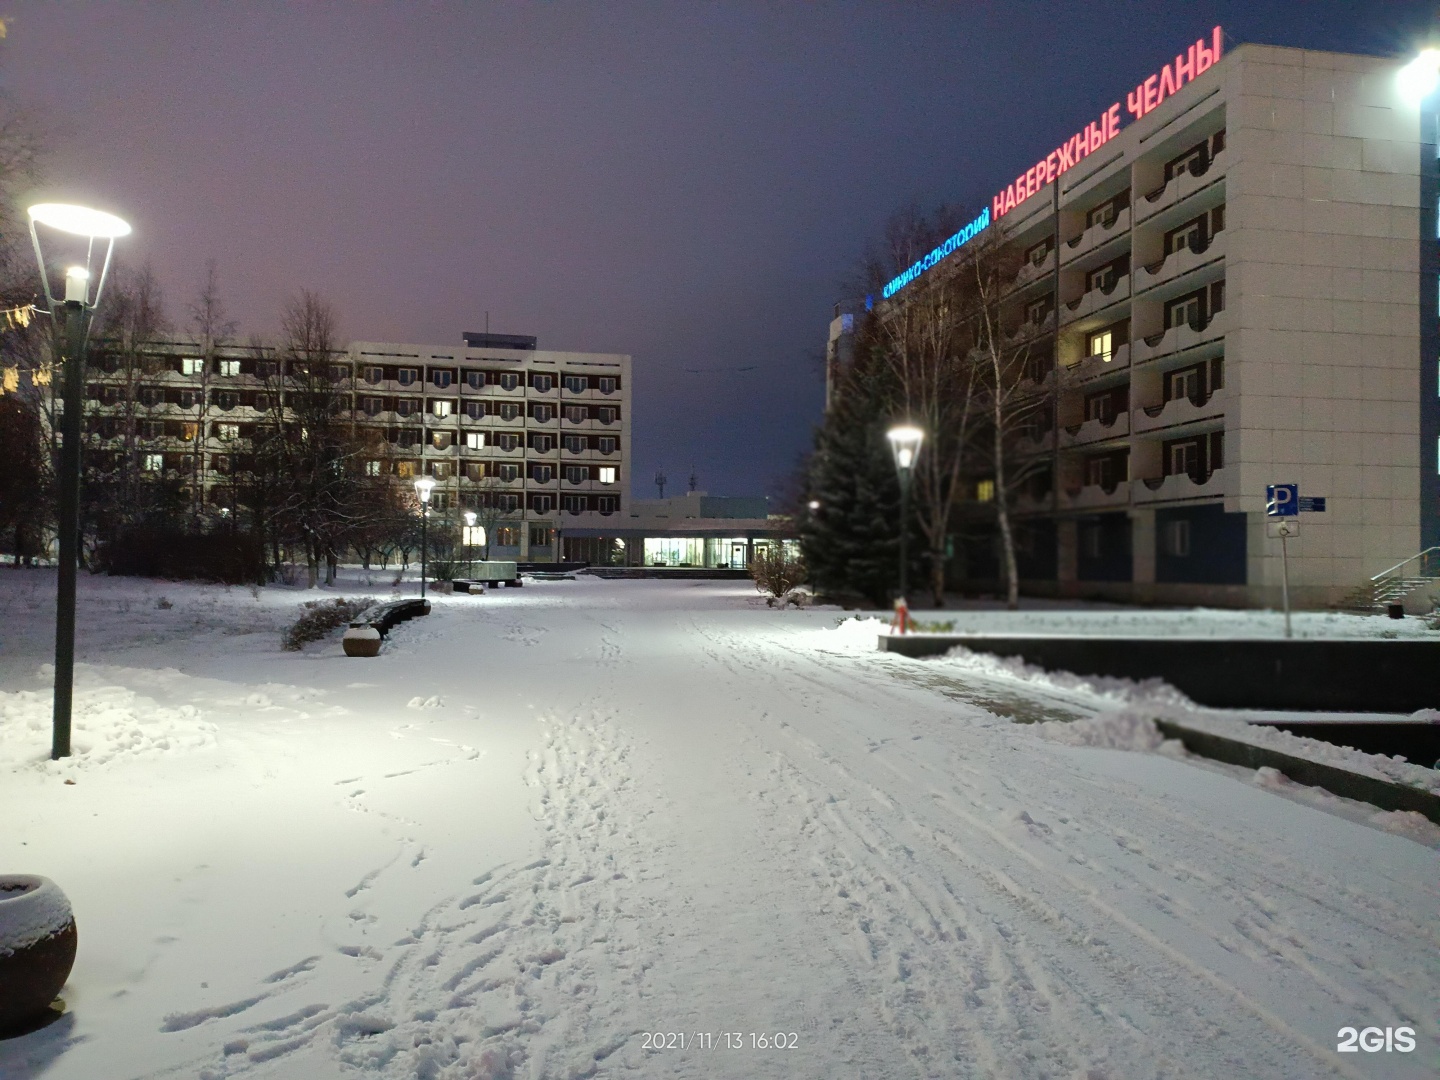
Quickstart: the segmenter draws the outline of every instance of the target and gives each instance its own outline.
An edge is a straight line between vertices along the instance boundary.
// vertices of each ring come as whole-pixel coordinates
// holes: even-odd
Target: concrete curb
[[[1369,803],[1385,810],[1415,811],[1440,826],[1440,795],[1399,783],[1352,772],[1336,766],[1311,760],[1213,733],[1196,730],[1174,722],[1156,719],[1156,727],[1165,738],[1179,740],[1189,752],[1207,758],[1254,769],[1266,766],[1276,769],[1293,782],[1322,788],[1336,795]]]

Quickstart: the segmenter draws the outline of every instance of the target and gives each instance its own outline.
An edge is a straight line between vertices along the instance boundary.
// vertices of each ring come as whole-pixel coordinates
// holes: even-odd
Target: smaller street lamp
[[[892,428],[887,432],[901,487],[900,536],[899,602],[904,603],[907,590],[907,543],[909,508],[909,497],[912,475],[924,438],[924,431],[912,425],[901,425]]]
[[[1432,94],[1440,83],[1440,49],[1424,49],[1397,74],[1397,82],[1402,93],[1410,102],[1417,105]]]
[[[466,533],[464,537],[465,544],[469,558],[467,562],[469,573],[473,578],[473,552],[477,514],[471,510],[466,510],[463,515],[466,525]]]
[[[414,486],[421,503],[422,531],[422,557],[420,595],[422,599],[426,596],[427,558],[427,529],[428,507],[435,484],[435,480],[430,477],[421,476],[414,481]]]

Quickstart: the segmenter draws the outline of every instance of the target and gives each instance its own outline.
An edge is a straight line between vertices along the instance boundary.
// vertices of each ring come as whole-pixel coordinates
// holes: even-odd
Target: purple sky
[[[1378,53],[1408,52],[1436,16],[1434,2],[1287,0],[1180,3],[710,4],[673,0],[661,3],[363,4],[17,4],[4,13],[10,34],[0,45],[0,81],[16,104],[41,110],[54,141],[45,196],[85,201],[124,215],[136,228],[123,253],[156,269],[177,322],[212,257],[242,335],[273,333],[285,297],[307,287],[333,300],[344,338],[456,345],[462,331],[484,329],[538,335],[542,348],[627,352],[635,356],[635,490],[645,496],[659,467],[679,491],[693,466],[704,489],[726,494],[766,493],[793,465],[820,414],[822,349],[831,307],[868,242],[900,204],[952,201],[978,211],[1000,185],[1219,21],[1232,39]]]

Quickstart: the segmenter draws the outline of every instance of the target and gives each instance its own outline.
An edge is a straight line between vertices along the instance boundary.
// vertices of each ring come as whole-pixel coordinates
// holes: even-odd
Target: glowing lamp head
[[[435,480],[430,477],[419,477],[414,482],[414,486],[417,494],[422,504],[428,506],[435,484]]]
[[[918,428],[907,424],[891,428],[887,433],[897,468],[902,474],[908,474],[913,468],[918,457],[925,434]]]
[[[88,299],[90,272],[85,268],[78,265],[67,268],[65,276],[65,301],[70,302],[86,303]]]
[[[112,214],[76,205],[46,203],[30,206],[27,212],[33,221],[64,232],[88,238],[111,239],[126,236],[132,231],[130,225],[122,219]]]
[[[476,521],[476,512],[468,510],[464,512],[464,518],[467,526],[474,528]]]
[[[1431,94],[1440,83],[1440,49],[1425,49],[1412,61],[1399,71],[1397,78],[1397,83],[1401,92],[1407,100],[1417,105]]]
[[[812,500],[807,504],[810,511],[816,511],[820,508],[821,504],[818,500]]]

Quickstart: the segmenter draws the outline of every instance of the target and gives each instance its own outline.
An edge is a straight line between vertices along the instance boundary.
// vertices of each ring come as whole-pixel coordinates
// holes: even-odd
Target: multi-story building
[[[630,446],[630,356],[537,350],[535,337],[466,333],[463,345],[451,347],[359,342],[330,357],[328,377],[339,413],[376,452],[365,468],[374,475],[386,470],[405,480],[430,475],[436,482],[431,506],[438,511],[491,508],[499,513],[488,542],[491,557],[538,561],[559,560],[567,526],[596,534],[606,522],[619,522],[628,509]],[[87,373],[92,446],[102,452],[118,444],[122,417],[132,420],[140,469],[175,479],[198,501],[216,506],[228,498],[230,478],[245,456],[250,438],[287,392],[282,360],[267,348],[220,348],[207,359],[193,342],[158,342],[146,347],[138,374],[102,361]]]
[[[1030,590],[1157,601],[1278,604],[1282,577],[1282,542],[1267,533],[1267,486],[1294,483],[1302,498],[1323,498],[1325,511],[1301,514],[1299,536],[1287,541],[1291,594],[1300,604],[1322,604],[1440,542],[1440,402],[1437,396],[1437,197],[1436,99],[1408,101],[1396,80],[1402,61],[1247,44],[1222,54],[1219,29],[1159,72],[1126,97],[1133,121],[1122,127],[1120,104],[1006,188],[982,217],[1023,255],[1006,301],[1040,336],[1029,389],[1045,398],[1025,452],[1044,465],[1012,505],[1024,522],[1022,562]],[[901,303],[912,273],[887,287],[887,303]]]

